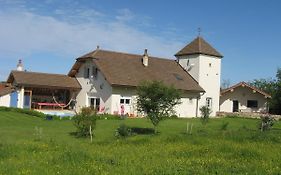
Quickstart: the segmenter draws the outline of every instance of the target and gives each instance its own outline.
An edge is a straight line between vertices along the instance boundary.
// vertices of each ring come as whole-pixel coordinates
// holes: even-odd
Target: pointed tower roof
[[[189,55],[198,54],[203,54],[207,55],[214,56],[222,58],[223,56],[207,42],[201,37],[199,36],[192,41],[192,42],[185,46],[185,47],[175,54],[175,56]]]

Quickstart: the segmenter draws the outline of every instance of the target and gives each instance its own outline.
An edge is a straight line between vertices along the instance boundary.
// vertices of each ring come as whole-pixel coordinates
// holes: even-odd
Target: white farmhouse
[[[248,110],[252,112],[260,112],[266,108],[266,101],[270,96],[263,92],[244,83],[239,84],[221,92],[220,91],[221,63],[222,55],[202,38],[199,36],[174,55],[176,59],[169,59],[154,57],[148,54],[147,48],[142,55],[103,50],[99,48],[78,58],[67,75],[32,72],[24,71],[23,65],[20,59],[16,71],[11,71],[7,81],[10,85],[10,89],[0,89],[0,106],[6,106],[44,110],[57,109],[63,109],[72,110],[79,112],[82,107],[95,107],[100,113],[119,114],[127,114],[130,116],[138,116],[143,115],[137,112],[136,102],[137,95],[136,91],[138,86],[144,81],[160,81],[169,86],[173,86],[182,92],[181,104],[176,106],[175,111],[179,117],[195,117],[200,115],[199,107],[207,105],[212,111],[212,116],[216,116],[216,112],[223,111],[228,112]]]
[[[142,81],[151,80],[163,81],[164,84],[173,86],[182,92],[181,104],[176,107],[176,114],[181,117],[191,117],[198,116],[200,107],[206,105],[212,109],[214,116],[219,109],[220,78],[221,68],[221,61],[222,55],[211,46],[201,37],[197,37],[196,39],[186,46],[176,54],[176,60],[153,57],[147,54],[147,50],[141,55],[102,50],[98,48],[96,50],[78,58],[70,71],[68,75],[77,79],[81,85],[82,89],[77,96],[77,110],[85,106],[93,106],[106,113],[117,114],[123,113],[134,116],[139,115],[136,106],[136,88]]]

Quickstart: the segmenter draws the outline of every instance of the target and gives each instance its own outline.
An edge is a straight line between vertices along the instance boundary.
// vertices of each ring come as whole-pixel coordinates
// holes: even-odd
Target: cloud
[[[128,21],[132,21],[130,20],[134,19],[135,15],[128,9],[119,9],[118,11],[117,9],[118,15],[116,17],[117,20],[120,21],[124,22]]]
[[[162,56],[172,56],[176,50],[183,44],[179,42],[173,41],[167,37],[152,36],[151,34],[143,32],[118,20],[130,20],[132,15],[127,9],[122,10],[123,16],[119,16],[117,21],[101,22],[101,20],[94,20],[76,23],[71,23],[64,20],[59,20],[51,16],[45,16],[36,14],[26,11],[21,11],[11,13],[7,13],[0,12],[0,21],[1,25],[0,32],[0,42],[1,54],[10,52],[22,54],[28,54],[32,52],[50,52],[57,53],[61,55],[69,55],[76,56],[86,51],[90,51],[98,44],[107,49],[114,49],[135,52],[147,48],[153,53]],[[96,12],[86,12],[82,15],[86,16]],[[60,11],[59,13],[64,13]]]
[[[5,78],[13,67],[18,58],[28,58],[30,61],[40,59],[31,57],[40,53],[46,53],[57,57],[56,62],[62,65],[66,63],[65,59],[69,59],[68,63],[72,65],[73,59],[95,49],[97,45],[106,50],[112,50],[140,54],[142,54],[144,49],[147,48],[150,55],[162,57],[171,58],[183,45],[182,41],[173,40],[169,35],[157,36],[142,31],[141,28],[131,25],[129,21],[133,19],[136,20],[133,13],[127,9],[120,10],[117,16],[109,18],[105,15],[93,9],[84,10],[77,9],[77,16],[73,16],[68,13],[69,9],[56,9],[56,14],[48,15],[44,15],[25,9],[21,8],[16,10],[0,10],[0,62],[5,61],[5,65],[1,63],[1,71],[0,80]],[[60,14],[62,18],[55,16]],[[55,70],[49,70],[49,72],[55,72]]]

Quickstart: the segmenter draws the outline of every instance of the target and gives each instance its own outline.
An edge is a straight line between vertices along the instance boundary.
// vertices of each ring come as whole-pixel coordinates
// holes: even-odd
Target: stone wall
[[[265,116],[269,115],[275,119],[277,120],[281,120],[281,115],[275,115],[260,113],[243,112],[232,112],[234,113],[226,112],[217,112],[216,116],[219,117],[227,117],[232,116],[248,118],[260,118],[261,116]]]

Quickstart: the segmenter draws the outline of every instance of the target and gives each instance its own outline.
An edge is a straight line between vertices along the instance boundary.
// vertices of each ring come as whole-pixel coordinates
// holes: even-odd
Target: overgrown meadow
[[[71,120],[46,120],[28,115],[10,111],[0,111],[0,174],[115,174],[281,174],[281,127],[280,122],[275,123],[272,130],[264,132],[258,130],[259,120],[255,119],[231,118],[211,119],[204,126],[199,119],[168,119],[160,122],[158,129],[159,133],[155,135],[150,133],[138,134],[125,138],[115,137],[116,130],[122,123],[132,127],[145,128],[153,128],[151,122],[146,119],[104,120],[98,120],[92,144],[89,138],[78,138],[72,133],[76,131]]]

